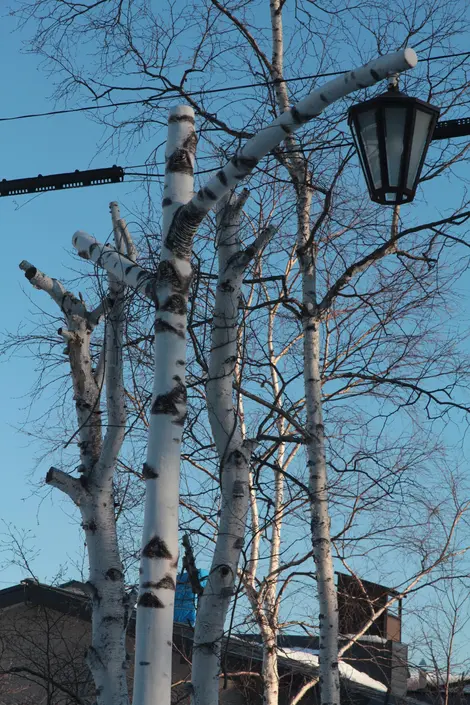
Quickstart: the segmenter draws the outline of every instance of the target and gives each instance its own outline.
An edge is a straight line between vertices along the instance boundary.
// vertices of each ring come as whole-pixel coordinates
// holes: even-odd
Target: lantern
[[[424,101],[407,96],[391,85],[387,92],[373,99],[353,106],[349,109],[348,120],[359,156],[371,199],[375,202],[386,205],[395,205],[411,202],[415,195],[417,185],[428,148],[433,135],[439,114],[439,109]]]

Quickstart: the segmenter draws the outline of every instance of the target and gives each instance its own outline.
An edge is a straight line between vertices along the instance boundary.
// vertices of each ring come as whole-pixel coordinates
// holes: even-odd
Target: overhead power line
[[[147,170],[160,166],[164,166],[166,162],[154,162],[153,164],[128,166],[123,168],[115,165],[109,168],[70,172],[45,176],[41,175],[35,177],[0,181],[0,197],[36,193],[80,187],[122,182],[125,176],[163,179],[164,174]],[[466,136],[470,135],[470,118],[451,120],[437,123],[432,139],[437,140]],[[324,149],[333,149],[341,147],[352,146],[353,142],[343,142],[345,141],[317,147],[293,149],[288,152],[313,152]],[[215,167],[208,169],[196,171],[194,175],[214,172]],[[146,167],[147,171],[142,173],[131,170]],[[215,156],[206,155],[199,158],[213,160]]]
[[[230,92],[251,88],[275,85],[282,83],[291,83],[319,78],[338,76],[349,72],[350,70],[334,71],[283,79],[268,80],[252,83],[234,85],[225,87],[184,92],[176,88],[167,89],[163,95],[141,99],[111,103],[100,105],[91,105],[74,108],[0,117],[0,122],[7,122],[53,116],[116,108],[134,105],[151,105],[157,101],[174,99],[178,95],[191,97],[196,96]],[[460,52],[452,54],[427,57],[420,60],[422,64],[445,59],[470,56],[470,52]]]

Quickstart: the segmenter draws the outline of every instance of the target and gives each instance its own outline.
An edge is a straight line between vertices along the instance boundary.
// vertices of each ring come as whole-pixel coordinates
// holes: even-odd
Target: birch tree
[[[60,311],[65,323],[58,331],[66,347],[73,387],[79,441],[80,461],[78,478],[56,467],[50,467],[45,483],[67,494],[80,512],[88,550],[89,574],[87,585],[92,603],[92,643],[87,653],[87,660],[95,682],[97,702],[101,705],[124,705],[129,702],[127,684],[127,660],[125,639],[128,616],[132,606],[132,594],[126,593],[123,568],[118,545],[115,516],[113,477],[126,430],[126,413],[123,382],[123,333],[126,304],[126,288],[110,274],[108,278],[108,292],[94,309],[88,309],[81,296],[76,296],[59,281],[45,274],[26,260],[19,264],[31,286],[49,295]],[[125,224],[121,219],[117,204],[113,202],[110,206],[116,251],[132,258],[136,255]],[[92,368],[91,338],[101,321],[104,321],[105,331],[97,366]],[[104,406],[101,399],[104,386],[106,394]],[[101,419],[105,409],[105,425]]]
[[[249,504],[249,474],[252,442],[243,436],[240,425],[238,403],[234,405],[232,388],[238,356],[238,334],[239,302],[245,269],[253,258],[258,256],[273,234],[272,226],[264,230],[251,246],[242,251],[240,245],[240,213],[248,194],[247,190],[237,197],[232,194],[221,199],[218,214],[217,246],[219,272],[213,316],[211,350],[207,384],[207,396],[208,414],[220,462],[221,494],[220,519],[209,578],[199,603],[194,638],[194,649],[192,663],[192,689],[194,705],[218,703],[221,644],[227,613],[234,590],[241,551],[244,545],[246,520]]]

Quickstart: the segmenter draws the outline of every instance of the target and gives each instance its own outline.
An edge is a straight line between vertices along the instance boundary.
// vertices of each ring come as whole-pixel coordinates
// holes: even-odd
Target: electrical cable
[[[318,147],[289,149],[288,153],[299,153],[320,151],[334,149],[341,147],[348,147],[354,145],[350,140],[345,142],[337,142],[326,145],[322,145]],[[152,168],[160,166],[165,166],[165,161],[135,165],[127,165],[121,168],[123,168],[125,172],[132,169],[145,168],[145,167]],[[196,157],[196,161],[207,160],[214,160],[218,155],[204,155],[202,156]],[[196,171],[194,174],[209,173],[218,167],[212,169]],[[226,156],[225,159],[229,160],[231,158]]]
[[[119,102],[102,105],[93,105],[74,108],[12,116],[8,116],[0,117],[0,122],[9,122],[13,121],[77,113],[95,110],[111,109],[119,107],[141,104],[141,105],[152,104],[158,100],[170,100],[174,99],[175,95],[192,96],[207,95],[217,93],[223,93],[250,88],[276,85],[279,83],[289,83],[325,77],[339,76],[349,72],[351,70],[344,70],[342,71],[335,71],[283,79],[269,80],[255,83],[238,85],[212,89],[182,92],[175,88],[167,90],[164,95],[158,97]],[[453,54],[434,56],[421,59],[421,63],[426,63],[443,59],[455,58],[462,56],[470,57],[470,52],[462,52]]]

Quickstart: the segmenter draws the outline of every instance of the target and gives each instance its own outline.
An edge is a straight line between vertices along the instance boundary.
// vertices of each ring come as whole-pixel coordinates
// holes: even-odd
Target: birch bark
[[[204,592],[200,598],[195,628],[192,668],[192,705],[217,705],[219,698],[219,682],[221,647],[225,621],[234,589],[240,555],[244,544],[245,528],[249,504],[249,474],[251,450],[250,444],[243,439],[236,405],[233,398],[233,382],[238,356],[238,336],[239,302],[244,271],[251,260],[265,245],[274,231],[267,228],[245,252],[240,251],[240,214],[249,192],[244,192],[237,198],[232,194],[222,200],[217,215],[218,280],[213,318],[209,370],[206,388],[209,419],[219,458],[221,487],[220,523],[210,573]]]
[[[89,565],[89,578],[87,586],[92,602],[92,642],[87,654],[87,660],[94,679],[98,705],[128,705],[126,635],[126,615],[128,598],[125,591],[123,566],[120,559],[114,510],[113,477],[117,458],[123,442],[126,423],[124,397],[122,349],[125,308],[125,286],[109,275],[109,292],[95,311],[88,311],[84,303],[69,292],[57,281],[45,275],[27,262],[22,262],[20,266],[32,285],[48,293],[59,306],[65,318],[66,326],[58,331],[66,342],[70,364],[77,418],[81,467],[80,480],[54,467],[49,470],[45,481],[66,493],[79,508],[86,537]],[[90,341],[92,332],[105,315],[105,338],[102,351],[103,369],[94,374],[91,367]],[[119,213],[117,203],[110,204],[117,249],[123,253],[124,247],[117,224]],[[106,386],[107,429],[103,439],[101,397],[103,381]]]
[[[176,216],[193,195],[193,170],[196,141],[193,109],[183,106],[170,110],[167,148],[163,208],[163,243],[154,296],[157,311],[155,323],[155,370],[148,438],[147,458],[143,471],[146,482],[146,490],[140,573],[140,585],[137,609],[136,646],[133,705],[167,704],[171,702],[171,680],[174,596],[178,554],[178,522],[180,458],[183,427],[186,415],[185,361],[186,357],[186,314],[191,275],[190,258],[194,231],[178,221]]]
[[[340,705],[340,691],[338,663],[338,610],[331,545],[327,474],[325,454],[324,429],[322,415],[322,385],[320,375],[320,321],[316,313],[317,309],[316,292],[316,244],[310,236],[310,221],[312,198],[312,188],[307,184],[308,162],[295,153],[290,156],[289,169],[297,191],[297,252],[302,281],[303,372],[306,402],[307,431],[310,439],[307,445],[307,463],[309,470],[309,481],[312,543],[317,580],[319,607],[319,676],[322,705]],[[273,62],[274,78],[283,79],[283,53],[282,0],[272,0],[270,5],[273,43]],[[287,110],[288,102],[286,83],[281,80],[277,85],[277,96],[279,108],[283,112]],[[286,141],[291,149],[296,144],[290,134]],[[271,662],[270,670],[271,674],[270,683],[274,681],[274,667]],[[270,656],[268,664],[274,659]],[[323,93],[323,100],[328,97]]]

